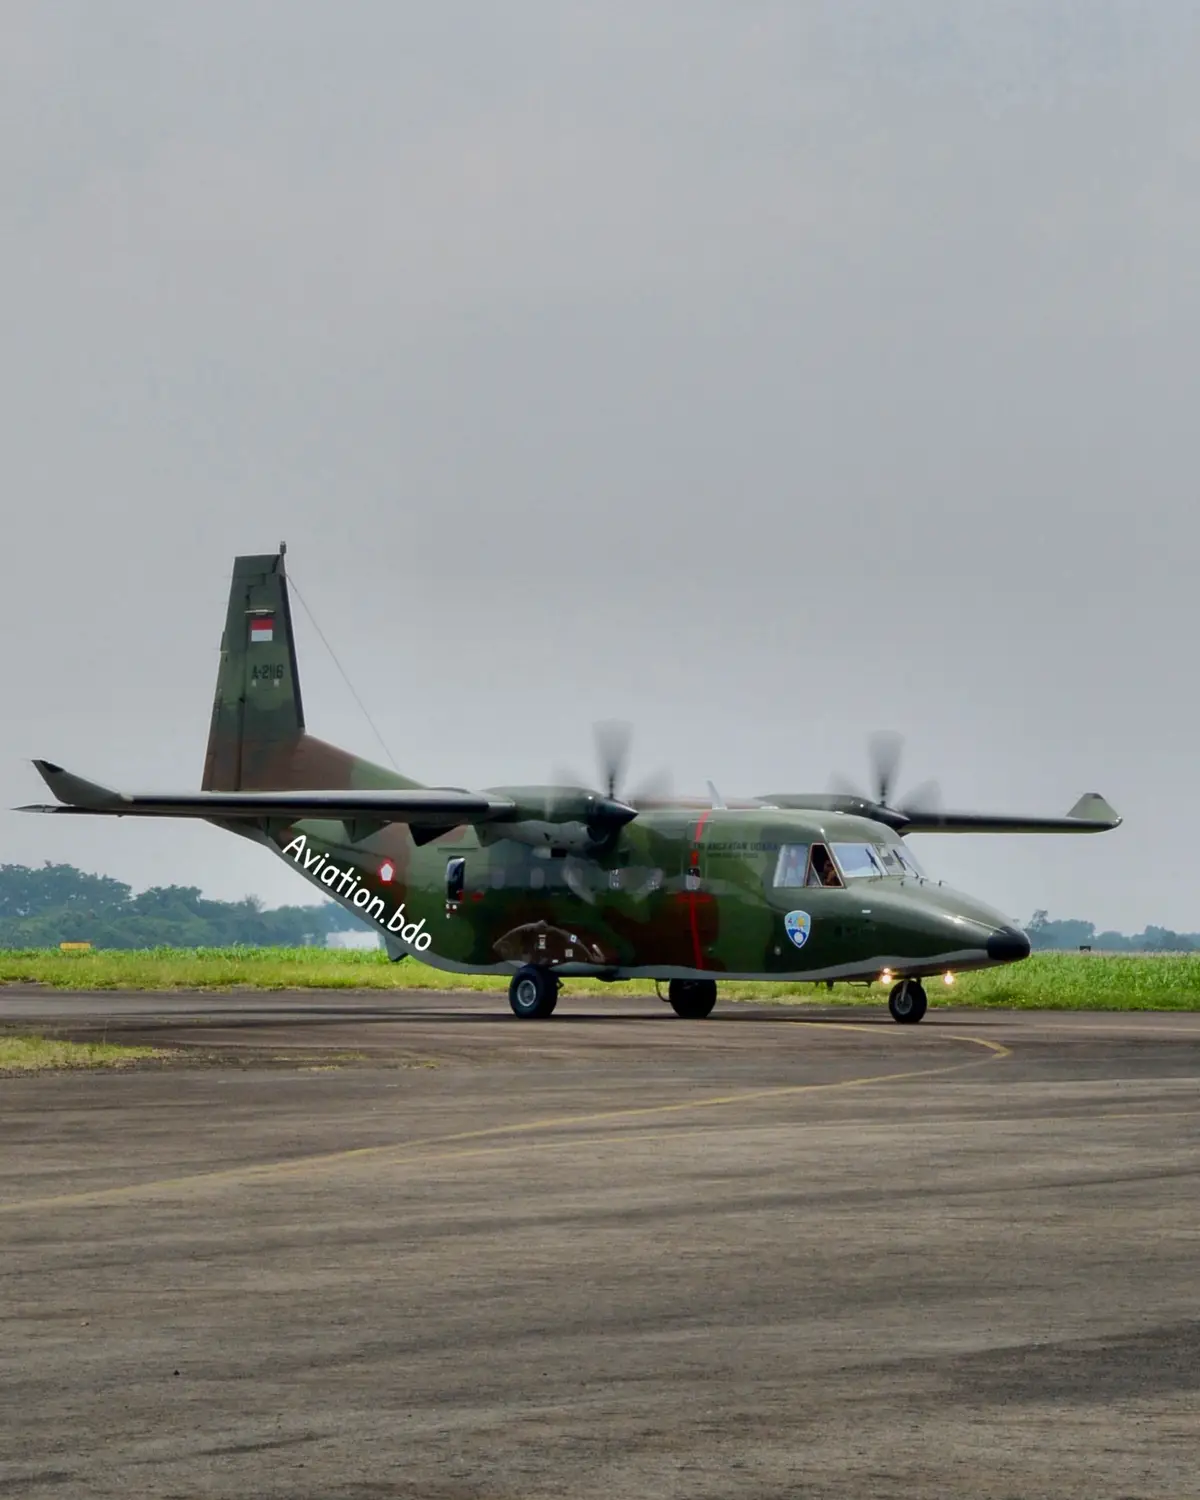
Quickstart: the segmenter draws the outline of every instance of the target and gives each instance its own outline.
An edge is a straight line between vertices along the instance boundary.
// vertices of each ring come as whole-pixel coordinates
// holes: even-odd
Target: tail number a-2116
[[[251,681],[270,681],[279,682],[283,680],[285,673],[283,662],[271,665],[252,666]]]

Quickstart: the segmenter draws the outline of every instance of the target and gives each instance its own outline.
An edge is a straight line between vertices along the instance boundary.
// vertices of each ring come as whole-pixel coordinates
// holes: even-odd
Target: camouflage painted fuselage
[[[419,848],[404,827],[395,824],[356,844],[340,822],[304,822],[255,835],[341,904],[376,922],[393,957],[409,953],[448,970],[513,972],[524,963],[551,963],[562,974],[600,974],[610,978],[872,979],[888,968],[898,977],[967,969],[1004,961],[988,955],[987,942],[1008,930],[1004,916],[933,881],[910,875],[848,880],[844,888],[774,884],[781,845],[899,843],[897,836],[868,819],[759,809],[661,810],[643,812],[603,855],[586,856],[535,849],[496,830],[456,828]],[[807,921],[786,925],[785,918],[798,911]]]

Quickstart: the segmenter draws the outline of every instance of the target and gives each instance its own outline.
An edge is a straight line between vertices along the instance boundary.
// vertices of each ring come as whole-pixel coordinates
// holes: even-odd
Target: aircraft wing
[[[1092,833],[1111,830],[1121,825],[1122,819],[1100,794],[1090,793],[1080,798],[1064,817],[1052,818],[966,812],[947,812],[934,808],[894,807],[862,797],[837,794],[775,794],[759,799],[761,805],[840,812],[873,819],[885,824],[901,834],[931,832],[957,833]]]
[[[130,795],[87,781],[50,762],[35,760],[33,764],[59,802],[26,806],[21,811],[119,816],[179,817],[225,820],[274,818],[290,822],[305,819],[359,820],[381,824],[402,823],[445,829],[463,824],[485,822],[511,815],[516,805],[507,798],[450,789],[196,792]]]
[[[914,810],[898,809],[904,820],[902,833],[938,832],[987,833],[1090,833],[1113,830],[1121,824],[1122,819],[1100,794],[1088,793],[1079,799],[1065,817],[1055,818]]]

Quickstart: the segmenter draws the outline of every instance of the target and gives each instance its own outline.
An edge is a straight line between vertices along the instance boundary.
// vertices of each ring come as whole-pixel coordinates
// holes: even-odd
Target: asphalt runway
[[[0,991],[0,1025],[63,1035],[146,1041],[177,1050],[177,1060],[131,1071],[0,1078],[0,1495],[47,1496],[409,1497],[422,1500],[665,1497],[1176,1497],[1200,1495],[1200,1017],[936,1012],[912,1029],[870,1012],[724,1005],[707,1022],[681,1022],[655,1001],[564,997],[550,1022],[517,1022],[500,997],[405,994],[69,995],[11,988]]]

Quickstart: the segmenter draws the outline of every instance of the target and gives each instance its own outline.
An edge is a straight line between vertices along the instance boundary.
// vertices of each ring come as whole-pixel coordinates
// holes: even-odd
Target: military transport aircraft
[[[922,978],[1017,961],[1029,955],[1029,939],[999,913],[926,877],[903,838],[911,832],[1098,832],[1121,822],[1101,796],[1087,794],[1061,819],[942,812],[889,804],[894,753],[882,755],[876,794],[779,794],[725,803],[713,789],[707,802],[619,797],[617,756],[611,756],[603,790],[563,785],[494,788],[476,792],[423,785],[323,742],[305,731],[282,545],[278,553],[235,559],[201,792],[127,795],[83,780],[46,761],[33,762],[59,803],[22,809],[51,813],[200,818],[266,846],[343,906],[377,923],[393,960],[413,954],[446,971],[511,974],[510,1005],[519,1018],[544,1018],[554,1011],[563,977],[587,975],[615,981],[641,976],[667,982],[669,1003],[682,1018],[709,1016],[720,980],[893,982],[888,1007],[896,1022],[917,1023],[927,1011]]]

